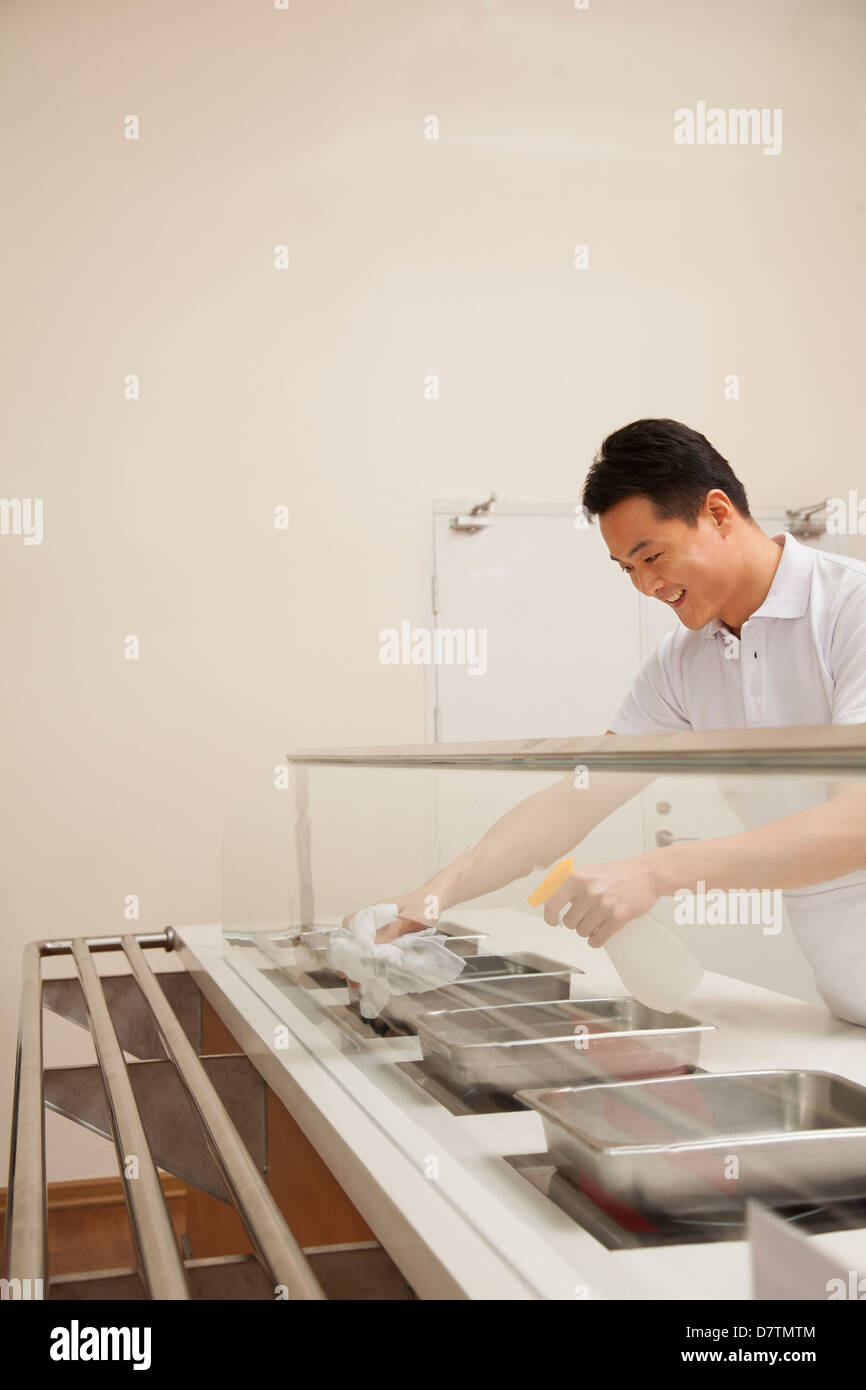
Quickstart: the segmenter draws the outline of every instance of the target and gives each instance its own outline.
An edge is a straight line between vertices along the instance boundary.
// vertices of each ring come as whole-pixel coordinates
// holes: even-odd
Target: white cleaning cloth
[[[443,945],[449,938],[437,933],[435,926],[419,931],[406,933],[387,943],[375,944],[375,932],[398,917],[397,905],[380,903],[361,910],[351,919],[347,927],[336,928],[328,933],[326,956],[331,967],[360,984],[360,1010],[363,1017],[374,1018],[380,1013],[390,995],[424,991],[454,982],[464,969],[464,959]]]

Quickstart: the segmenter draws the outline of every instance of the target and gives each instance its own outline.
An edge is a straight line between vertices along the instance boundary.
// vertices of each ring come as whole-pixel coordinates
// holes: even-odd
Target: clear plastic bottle
[[[649,1007],[664,1012],[675,1011],[700,983],[704,972],[692,951],[676,934],[653,917],[645,916],[628,923],[617,931],[603,947],[629,994]],[[534,907],[548,900],[574,870],[573,857],[567,857],[554,866],[543,881],[527,900]]]
[[[702,980],[703,971],[693,952],[675,933],[654,918],[645,916],[627,924],[616,932],[603,947],[628,993],[650,1008],[665,1012],[676,1011]]]

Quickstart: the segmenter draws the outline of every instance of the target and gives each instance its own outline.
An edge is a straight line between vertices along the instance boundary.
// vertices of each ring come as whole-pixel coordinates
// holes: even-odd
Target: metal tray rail
[[[68,954],[75,962],[106,1097],[127,1209],[144,1289],[149,1298],[187,1300],[192,1296],[124,1056],[92,954],[122,950],[149,1009],[165,1051],[202,1124],[208,1146],[260,1260],[275,1285],[284,1285],[293,1299],[314,1300],[326,1298],[320,1282],[290,1230],[144,955],[145,949],[174,949],[174,933],[170,927],[161,933],[35,942],[25,948],[14,1090],[4,1274],[12,1288],[41,1289],[48,1278],[42,1012],[42,957]],[[128,1177],[128,1157],[137,1158],[138,1177]]]

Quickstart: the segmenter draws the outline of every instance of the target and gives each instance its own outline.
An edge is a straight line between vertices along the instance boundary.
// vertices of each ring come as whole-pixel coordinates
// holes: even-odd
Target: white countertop
[[[422,1058],[417,1038],[383,1039],[356,1049],[321,1023],[323,1014],[299,988],[282,991],[260,974],[257,965],[273,966],[253,948],[232,946],[219,925],[176,927],[183,962],[264,1077],[307,1134],[419,1296],[426,1298],[551,1299],[742,1299],[751,1297],[751,1249],[748,1239],[610,1251],[520,1176],[502,1157],[546,1151],[541,1117],[530,1111],[479,1116],[454,1117],[393,1064]],[[866,1030],[837,1020],[822,1007],[709,972],[683,1009],[716,1029],[705,1034],[699,1066],[711,1072],[780,1067],[831,1071],[866,1085]],[[536,950],[584,970],[580,992],[612,997],[625,992],[604,951],[591,949],[571,931],[547,926],[530,912],[469,908],[450,911],[447,922],[490,933],[480,952]],[[803,1238],[841,1266],[866,1272],[866,1229]]]

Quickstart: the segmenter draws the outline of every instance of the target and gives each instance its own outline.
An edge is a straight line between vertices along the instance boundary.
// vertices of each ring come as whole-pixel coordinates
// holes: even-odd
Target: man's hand
[[[375,938],[375,944],[382,944],[393,940],[407,932],[423,930],[432,923],[421,923],[405,917],[397,917],[395,920],[378,929]],[[342,918],[342,926],[347,927],[356,913],[351,912]],[[360,988],[359,982],[348,980],[349,985],[355,988]],[[345,979],[343,972],[336,971],[339,977]]]
[[[376,934],[376,944],[381,944],[393,940],[406,933],[411,932],[421,931],[434,924],[432,922],[422,923],[403,917],[398,917],[392,922],[379,929]]]
[[[562,924],[578,932],[594,949],[603,946],[614,933],[631,921],[647,912],[662,894],[657,874],[655,856],[648,854],[625,860],[584,865],[569,876],[544,905],[544,920],[551,925],[557,925],[562,912]]]
[[[375,938],[375,944],[381,944],[393,940],[407,932],[424,930],[435,923],[431,922],[422,923],[407,917],[398,916],[393,921],[378,929]],[[342,920],[341,924],[344,928],[348,927],[357,912],[349,912]]]

